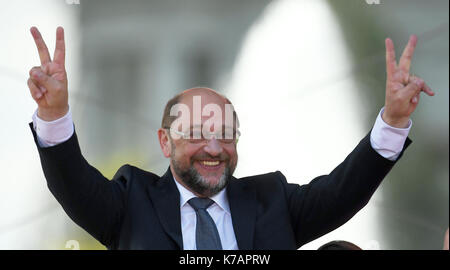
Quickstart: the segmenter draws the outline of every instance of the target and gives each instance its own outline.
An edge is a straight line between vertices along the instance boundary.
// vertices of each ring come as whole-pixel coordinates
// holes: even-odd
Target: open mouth
[[[201,167],[206,170],[216,170],[220,168],[224,163],[223,161],[213,160],[199,160],[201,161],[197,161],[197,162],[200,166]]]

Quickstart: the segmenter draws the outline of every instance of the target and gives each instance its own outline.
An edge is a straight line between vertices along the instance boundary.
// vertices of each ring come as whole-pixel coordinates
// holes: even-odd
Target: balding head
[[[168,101],[165,107],[162,119],[161,128],[169,128],[173,122],[178,116],[171,116],[170,111],[173,106],[177,104],[186,104],[189,108],[193,108],[193,97],[197,96],[201,97],[202,103],[203,105],[213,103],[218,105],[222,107],[226,104],[232,104],[230,100],[216,91],[210,88],[204,87],[195,87],[183,91],[172,98]],[[237,119],[236,111],[235,113],[233,110],[234,118]]]
[[[182,99],[189,98],[195,96],[200,96],[204,97],[208,96],[211,97],[215,97],[225,103],[230,103],[228,99],[216,91],[210,88],[202,87],[194,87],[196,88],[191,88],[184,91],[180,93]]]

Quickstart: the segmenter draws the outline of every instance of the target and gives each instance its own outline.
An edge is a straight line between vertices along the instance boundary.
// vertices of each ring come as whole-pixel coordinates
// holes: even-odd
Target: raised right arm
[[[68,100],[68,87],[65,65],[65,52],[64,31],[62,27],[58,27],[56,34],[56,46],[53,60],[51,59],[46,45],[37,28],[33,27],[31,33],[38,49],[41,66],[30,69],[30,77],[27,82],[31,94],[38,106],[37,111],[30,126],[40,155],[41,163],[49,189],[71,219],[103,244],[109,247],[114,245],[120,229],[120,225],[124,210],[126,189],[126,180],[124,176],[120,176],[111,181],[106,178],[86,161],[82,155],[70,115]]]

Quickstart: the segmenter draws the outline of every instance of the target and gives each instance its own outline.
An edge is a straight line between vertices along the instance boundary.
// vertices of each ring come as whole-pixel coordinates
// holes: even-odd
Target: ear
[[[168,135],[167,130],[161,128],[159,129],[158,130],[158,137],[161,149],[163,153],[166,158],[169,158],[171,154],[171,143],[170,143]]]

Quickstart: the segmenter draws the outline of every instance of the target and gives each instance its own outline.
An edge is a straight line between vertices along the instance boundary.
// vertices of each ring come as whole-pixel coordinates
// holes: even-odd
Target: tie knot
[[[196,197],[189,200],[188,202],[194,209],[196,211],[200,209],[206,210],[209,206],[213,204],[213,202],[211,199],[207,198],[200,198]]]

